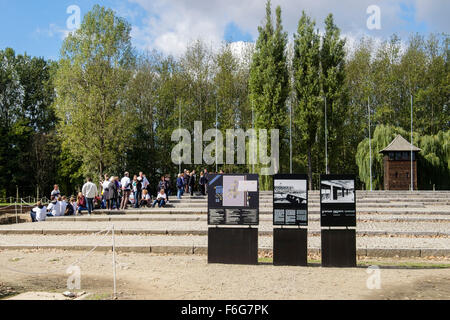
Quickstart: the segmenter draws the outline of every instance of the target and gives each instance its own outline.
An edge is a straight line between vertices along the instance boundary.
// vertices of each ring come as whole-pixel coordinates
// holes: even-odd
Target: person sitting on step
[[[159,208],[164,207],[166,203],[167,196],[166,196],[164,188],[163,190],[162,188],[158,194],[157,198],[154,202],[152,206],[154,208],[158,203]]]

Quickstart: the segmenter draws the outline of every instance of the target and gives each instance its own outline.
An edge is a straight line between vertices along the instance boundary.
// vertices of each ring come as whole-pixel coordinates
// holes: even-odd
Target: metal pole
[[[178,103],[179,109],[179,128],[181,131],[181,105],[182,104]],[[179,167],[179,173],[181,173],[181,160],[180,158]]]
[[[326,167],[326,174],[329,174],[328,163],[328,158],[327,141],[327,104],[326,95],[325,97],[325,149]]]
[[[254,109],[253,100],[252,103],[252,129],[254,129]],[[256,172],[255,171],[254,167],[254,163],[252,163],[252,173]],[[253,152],[252,150],[251,152]]]
[[[371,125],[370,108],[370,97],[368,97],[368,109],[369,127],[369,153],[370,161],[370,191],[372,191],[372,157],[371,140]]]
[[[17,184],[16,186],[16,195],[15,208],[16,224],[18,224],[18,215],[17,204],[19,197],[19,192]]]
[[[112,229],[112,238],[113,262],[113,299],[115,299],[117,298],[116,281],[116,265],[115,246],[115,229],[113,224]]]
[[[216,173],[218,173],[218,139],[217,135],[218,125],[218,107],[217,98],[216,100],[216,139],[215,137],[216,143],[216,147],[215,151],[216,157]]]
[[[290,172],[292,175],[293,171],[293,165],[292,158],[293,154],[292,141],[292,101],[289,101],[290,109],[289,107],[290,113]]]
[[[415,190],[414,189],[413,168],[413,97],[411,93],[411,158],[410,156],[411,160],[411,191]]]

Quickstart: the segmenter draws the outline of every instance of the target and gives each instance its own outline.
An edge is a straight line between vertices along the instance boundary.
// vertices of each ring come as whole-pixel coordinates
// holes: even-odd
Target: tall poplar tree
[[[251,104],[254,109],[256,129],[280,129],[280,155],[283,154],[287,123],[287,111],[285,103],[289,93],[289,75],[287,67],[286,47],[287,45],[287,33],[283,31],[280,6],[276,7],[276,21],[274,27],[272,19],[271,3],[269,0],[266,5],[266,10],[265,25],[258,27],[259,35],[256,45],[250,72],[249,87],[249,96]],[[270,143],[269,139],[268,153],[271,153]]]
[[[322,112],[321,113],[320,82],[319,78],[320,70],[320,37],[318,32],[315,28],[315,23],[303,12],[298,24],[298,29],[296,34],[294,34],[294,55],[293,59],[294,77],[295,81],[294,88],[297,97],[296,101],[294,123],[299,130],[301,134],[300,144],[297,144],[300,150],[304,148],[307,150],[308,172],[310,187],[312,190],[312,151],[315,145],[317,131]]]
[[[342,161],[345,154],[345,149],[343,148],[345,137],[345,131],[343,128],[345,125],[347,106],[345,79],[346,69],[345,61],[346,53],[345,48],[346,40],[341,38],[340,29],[335,25],[333,15],[329,14],[325,21],[325,33],[322,39],[321,56],[321,65],[322,69],[321,76],[322,89],[327,103],[327,115],[329,158],[330,170],[334,171],[341,170],[346,163]],[[321,132],[320,137],[323,139],[325,131],[324,125],[325,121],[321,121]]]

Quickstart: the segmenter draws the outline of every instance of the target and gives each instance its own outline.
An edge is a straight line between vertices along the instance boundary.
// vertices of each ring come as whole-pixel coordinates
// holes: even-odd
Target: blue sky
[[[231,0],[227,1],[211,0],[207,1],[197,0],[79,0],[42,0],[38,1],[22,0],[0,0],[0,50],[10,46],[18,53],[26,52],[31,55],[42,56],[52,59],[57,59],[67,26],[66,22],[70,15],[65,12],[70,5],[80,6],[82,16],[92,8],[95,3],[112,8],[121,16],[127,19],[133,26],[132,37],[134,45],[139,49],[156,49],[168,54],[181,54],[188,42],[200,38],[215,44],[225,41],[233,42],[240,41],[254,41],[257,36],[257,26],[261,24],[265,11],[265,0]],[[450,24],[447,17],[450,10],[450,0],[406,0],[402,1],[376,0],[318,0],[314,1],[300,0],[272,0],[273,5],[282,5],[283,23],[291,38],[303,9],[316,20],[320,29],[325,17],[329,12],[333,12],[337,23],[345,36],[357,38],[363,35],[384,39],[395,33],[406,39],[411,33],[450,32]],[[366,10],[371,3],[380,6],[382,28],[378,30],[368,30],[366,26],[367,15]]]

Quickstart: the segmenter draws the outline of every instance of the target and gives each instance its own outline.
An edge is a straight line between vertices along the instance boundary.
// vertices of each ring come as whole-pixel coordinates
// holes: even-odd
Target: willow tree
[[[309,186],[312,190],[312,151],[316,143],[316,137],[321,115],[320,83],[318,75],[320,74],[320,36],[318,32],[315,28],[315,22],[310,19],[303,11],[302,16],[298,24],[298,28],[297,32],[294,36],[294,54],[293,63],[295,84],[294,85],[296,96],[298,102],[295,109],[294,125],[298,127],[301,133],[301,146],[307,150],[308,171],[309,179]]]
[[[132,116],[124,103],[123,98],[130,78],[132,74],[131,70],[135,59],[132,53],[130,33],[131,27],[127,21],[116,16],[112,10],[96,5],[91,11],[86,14],[80,28],[65,39],[61,51],[61,57],[55,85],[57,94],[56,107],[60,118],[59,129],[62,139],[64,150],[83,163],[83,172],[102,175],[106,170],[117,171],[120,166],[120,156],[126,149],[127,143],[133,127]]]
[[[280,6],[276,7],[276,21],[274,27],[272,18],[271,4],[269,0],[266,5],[266,13],[265,22],[263,26],[258,27],[259,35],[256,45],[250,72],[249,87],[249,98],[254,110],[255,115],[254,120],[256,129],[280,129],[280,155],[283,155],[283,141],[286,137],[287,111],[285,103],[289,93],[289,77],[286,53],[287,39],[287,33],[283,31]],[[268,153],[272,152],[271,148],[268,146]],[[263,187],[267,187],[267,184],[263,183]]]
[[[418,188],[421,189],[433,189],[433,188],[445,190],[450,187],[450,131],[442,131],[435,135],[423,135],[413,132],[414,145],[418,146],[421,150],[418,155],[417,162]],[[379,125],[375,130],[371,142],[373,158],[372,167],[372,184],[375,189],[382,189],[383,185],[384,170],[383,165],[383,155],[378,153],[383,149],[399,134],[406,138],[410,136],[410,132],[398,127]],[[356,156],[356,162],[359,168],[359,178],[367,187],[370,183],[370,173],[369,146],[369,139],[365,138],[358,146]]]

